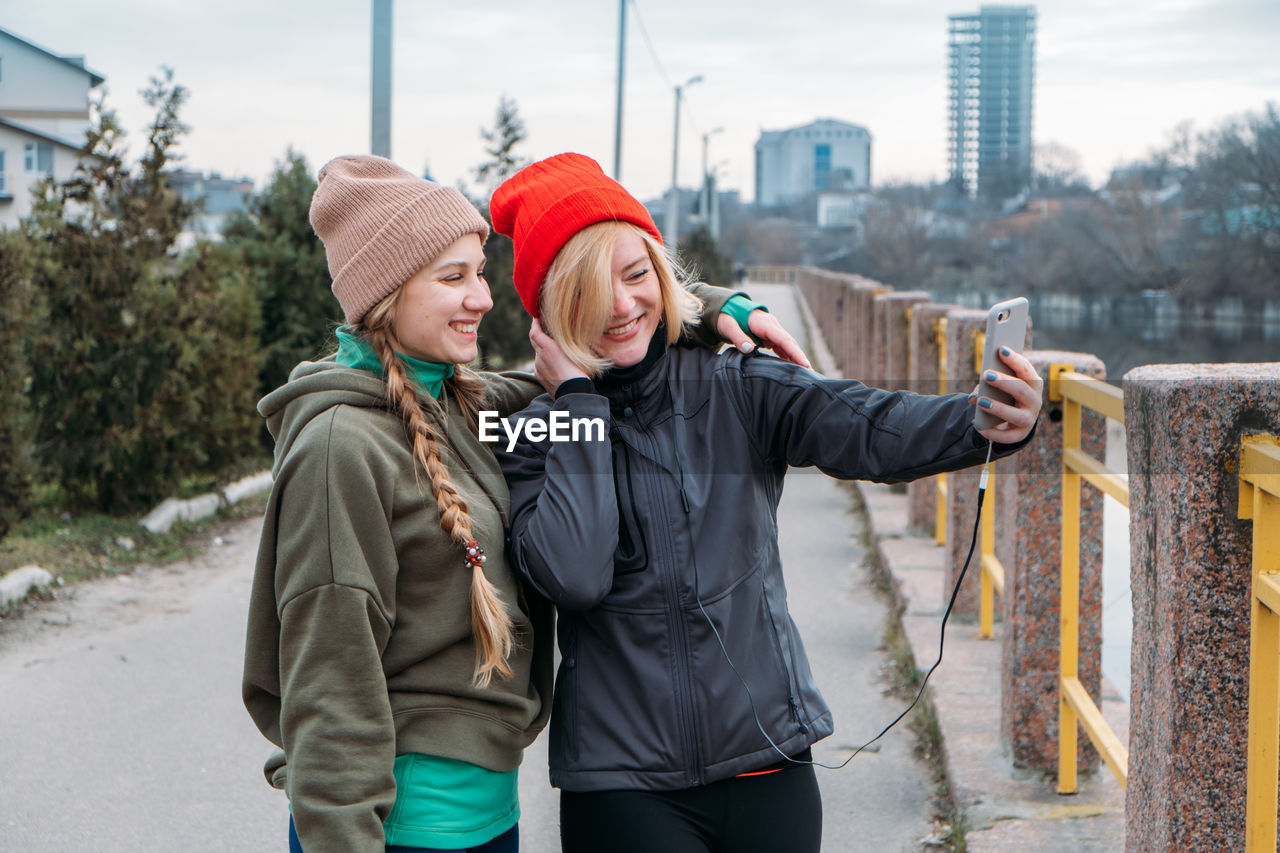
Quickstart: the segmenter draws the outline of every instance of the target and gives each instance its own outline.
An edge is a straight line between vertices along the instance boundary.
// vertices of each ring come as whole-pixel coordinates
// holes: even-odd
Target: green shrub
[[[0,373],[0,538],[29,511],[32,467],[32,449],[29,414],[26,399],[26,385],[29,378],[22,352],[23,341],[36,314],[36,307],[32,303],[30,280],[32,258],[28,242],[19,231],[0,231],[0,364],[4,365]]]
[[[48,321],[34,328],[29,338],[32,410],[36,420],[37,454],[45,476],[60,486],[73,507],[118,514],[140,509],[167,495],[185,476],[217,471],[253,446],[257,420],[252,408],[259,360],[254,332],[256,308],[248,278],[233,251],[202,244],[180,256],[173,247],[193,209],[169,187],[165,172],[184,127],[177,118],[187,90],[171,83],[171,74],[154,80],[146,96],[157,115],[136,174],[123,162],[120,130],[113,113],[98,105],[79,168],[65,184],[46,184],[25,227],[38,246],[34,284],[47,308]]]

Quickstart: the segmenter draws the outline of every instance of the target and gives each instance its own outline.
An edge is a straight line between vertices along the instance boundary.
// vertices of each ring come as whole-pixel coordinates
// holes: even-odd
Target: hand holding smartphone
[[[988,310],[982,366],[979,376],[978,396],[1008,404],[1013,403],[1013,398],[987,382],[984,378],[989,371],[1008,373],[1008,368],[997,355],[1003,346],[1019,353],[1025,345],[1029,307],[1028,301],[1024,296],[997,303]],[[976,406],[973,423],[978,430],[990,429],[1003,421],[980,406]]]

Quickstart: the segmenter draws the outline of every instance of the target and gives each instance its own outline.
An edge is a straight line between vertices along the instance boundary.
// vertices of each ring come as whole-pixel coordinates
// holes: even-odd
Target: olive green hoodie
[[[508,490],[493,455],[453,406],[446,402],[444,458],[454,483],[469,506],[475,536],[488,556],[484,573],[497,588],[516,626],[518,646],[509,660],[514,678],[495,677],[485,689],[473,686],[477,652],[470,614],[471,574],[460,547],[443,533],[427,477],[414,464],[400,418],[387,408],[385,383],[371,373],[341,367],[330,361],[300,363],[286,383],[258,404],[276,441],[273,487],[266,512],[251,596],[242,691],[246,706],[260,731],[288,757],[287,782],[280,754],[268,762],[267,776],[287,789],[295,820],[308,852],[383,850],[383,824],[395,801],[394,757],[404,753],[422,753],[467,761],[497,771],[511,771],[548,718],[551,681],[551,611],[539,599],[527,598],[505,560]],[[520,409],[541,390],[532,380],[482,373],[493,399],[484,406],[506,416]]]

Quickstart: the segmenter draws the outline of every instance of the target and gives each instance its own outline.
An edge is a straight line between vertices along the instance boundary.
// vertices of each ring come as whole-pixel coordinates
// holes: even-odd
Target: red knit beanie
[[[534,317],[539,317],[539,297],[546,274],[559,251],[577,232],[590,225],[605,221],[630,222],[642,228],[661,243],[663,238],[646,208],[615,181],[606,175],[595,160],[580,154],[565,152],[534,163],[522,169],[497,187],[490,201],[490,214],[495,232],[512,237],[514,248],[514,284],[527,311]]]

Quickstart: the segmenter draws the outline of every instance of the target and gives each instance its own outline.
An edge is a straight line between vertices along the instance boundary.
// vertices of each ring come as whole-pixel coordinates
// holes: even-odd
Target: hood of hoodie
[[[330,358],[314,362],[302,362],[295,367],[286,383],[260,400],[256,409],[266,420],[269,431],[275,441],[273,475],[278,474],[278,469],[297,437],[310,421],[333,406],[342,405],[388,409],[386,383],[369,372],[340,366]]]

